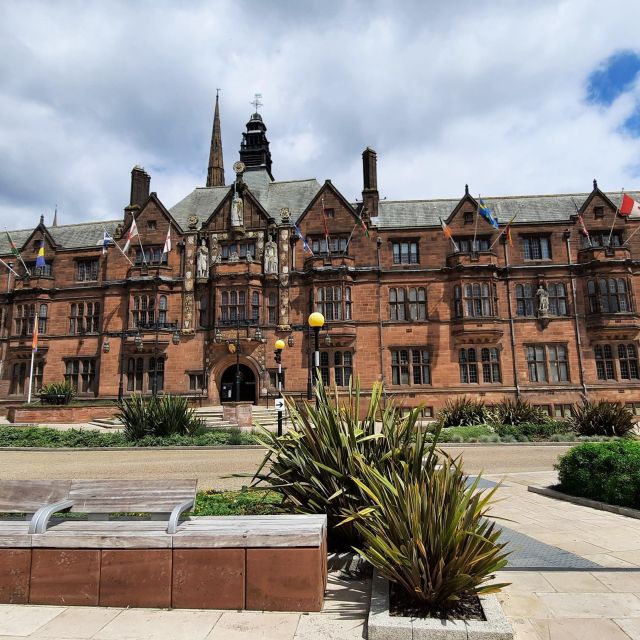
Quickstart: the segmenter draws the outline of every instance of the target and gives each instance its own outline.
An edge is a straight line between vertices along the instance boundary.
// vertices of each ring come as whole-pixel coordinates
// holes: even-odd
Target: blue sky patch
[[[640,105],[636,105],[636,106],[632,114],[624,121],[622,125],[622,129],[634,137],[640,137]]]
[[[614,54],[606,60],[595,70],[591,73],[587,80],[587,101],[604,106],[609,106],[621,95],[630,89],[640,70],[640,55],[632,51],[621,51]],[[630,119],[638,120],[640,114],[636,113]],[[636,127],[640,123],[636,122]]]

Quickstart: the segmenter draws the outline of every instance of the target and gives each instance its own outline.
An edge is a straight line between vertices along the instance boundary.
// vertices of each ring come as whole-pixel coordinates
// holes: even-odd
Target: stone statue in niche
[[[210,255],[210,264],[212,265],[217,264],[221,262],[221,253],[219,244],[216,236],[212,236],[211,240]]]
[[[267,242],[266,242],[264,250],[264,274],[278,274],[278,266],[277,245],[271,236]]]
[[[538,300],[538,312],[540,316],[547,316],[549,311],[549,295],[547,291],[541,283],[536,293]]]
[[[234,195],[231,205],[231,226],[234,228],[239,228],[243,227],[243,203],[241,198],[237,192]]]
[[[229,257],[228,261],[231,263],[235,263],[239,262],[239,255],[237,251],[232,251],[229,256]]]
[[[197,275],[197,278],[208,278],[209,274],[209,250],[206,245],[206,241],[202,238],[201,244],[198,248],[197,253],[197,267],[196,271]]]

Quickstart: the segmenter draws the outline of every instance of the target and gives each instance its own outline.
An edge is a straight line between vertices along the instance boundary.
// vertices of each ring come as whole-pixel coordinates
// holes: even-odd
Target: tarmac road
[[[204,450],[142,450],[130,451],[104,450],[96,451],[70,450],[62,451],[51,449],[46,451],[0,451],[0,479],[79,478],[198,478],[200,488],[233,489],[246,485],[264,457],[263,450],[251,449]],[[487,474],[553,470],[553,465],[559,456],[569,449],[571,445],[535,446],[491,446],[445,447],[451,456],[463,455],[466,473],[475,474],[481,471]],[[234,474],[244,474],[248,477],[233,477]]]

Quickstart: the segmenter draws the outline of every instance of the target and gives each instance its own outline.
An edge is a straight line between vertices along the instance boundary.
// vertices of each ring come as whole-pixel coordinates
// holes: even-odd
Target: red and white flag
[[[169,226],[163,249],[163,257],[168,255],[172,248],[172,244],[171,240],[170,231],[171,227]]]
[[[636,218],[636,217],[640,218],[640,204],[626,194],[624,194],[619,210],[619,214],[622,216],[628,216]]]
[[[583,219],[581,215],[579,213],[578,215],[578,220],[580,224],[581,228],[581,232],[586,238],[590,238],[589,233],[586,227]]]
[[[127,252],[130,246],[131,242],[134,237],[138,236],[138,230],[135,218],[132,218],[132,223],[129,229],[126,242],[124,246],[123,252]]]

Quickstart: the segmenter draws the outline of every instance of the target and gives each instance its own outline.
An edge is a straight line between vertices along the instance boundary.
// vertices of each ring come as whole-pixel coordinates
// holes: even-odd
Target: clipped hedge
[[[567,422],[550,419],[544,422],[528,422],[517,424],[496,424],[492,425],[495,432],[502,438],[509,436],[517,439],[525,436],[529,441],[546,441],[550,440],[552,436],[559,434],[573,434],[575,433],[571,425]]]
[[[215,446],[249,444],[258,444],[257,439],[253,434],[235,429],[220,429],[212,430],[196,436],[183,436],[175,435],[163,437],[146,436],[138,440],[128,440],[122,432],[105,433],[95,430],[71,429],[63,431],[44,427],[0,427],[0,447],[84,448],[89,447],[96,448],[186,446]]]
[[[561,457],[556,467],[559,473],[560,489],[568,494],[599,501],[614,505],[640,509],[640,441],[617,440],[604,443],[583,443],[573,448]]]

